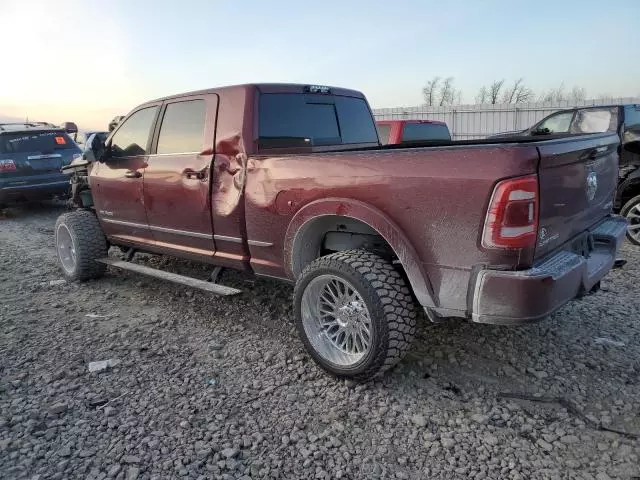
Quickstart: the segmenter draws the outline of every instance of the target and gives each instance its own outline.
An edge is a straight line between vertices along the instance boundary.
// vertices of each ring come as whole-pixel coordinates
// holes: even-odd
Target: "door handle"
[[[142,177],[142,173],[136,170],[130,170],[125,173],[125,177],[128,178],[138,178]]]
[[[187,179],[191,179],[193,178],[197,179],[202,180],[206,178],[207,169],[206,167],[200,171],[196,171],[190,168],[185,168],[187,169],[183,170],[183,174]]]

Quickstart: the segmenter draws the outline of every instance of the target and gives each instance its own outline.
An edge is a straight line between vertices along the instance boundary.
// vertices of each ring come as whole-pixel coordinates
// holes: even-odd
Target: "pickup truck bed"
[[[319,365],[338,377],[367,378],[391,367],[408,347],[416,325],[415,304],[420,305],[432,321],[454,316],[486,323],[517,324],[543,318],[582,292],[593,289],[613,265],[627,222],[610,214],[617,180],[618,140],[615,134],[573,135],[539,141],[511,139],[501,142],[445,142],[420,146],[380,146],[371,112],[363,94],[349,90],[312,86],[260,84],[208,90],[155,100],[138,107],[123,119],[104,145],[93,145],[94,160],[88,173],[74,176],[76,207],[96,213],[93,221],[82,211],[82,223],[94,242],[93,257],[105,256],[107,245],[178,256],[215,265],[240,269],[297,283],[294,302],[301,339]],[[68,259],[67,249],[77,224],[65,217],[57,225],[64,248],[58,248],[64,272],[71,280],[98,277],[104,270],[93,262],[84,271]]]

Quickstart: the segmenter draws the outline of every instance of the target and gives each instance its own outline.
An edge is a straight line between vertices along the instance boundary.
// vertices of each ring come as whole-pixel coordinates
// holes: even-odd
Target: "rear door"
[[[215,128],[215,116],[218,100],[217,94],[204,96],[190,97],[168,102],[164,105],[159,122],[155,152],[149,158],[144,173],[144,201],[150,228],[158,245],[182,251],[185,254],[212,256],[215,250],[214,246],[210,196],[211,174]]]
[[[11,182],[25,186],[38,185],[55,180],[62,180],[61,167],[68,165],[75,158],[81,154],[80,150],[73,140],[62,130],[38,130],[37,131],[1,132],[0,137],[0,174],[4,178],[12,178]]]
[[[579,235],[611,213],[618,175],[618,136],[614,133],[607,133],[571,137],[538,143],[540,157],[539,172],[540,206],[538,240],[535,256],[539,258],[559,246],[570,240],[575,240]]]

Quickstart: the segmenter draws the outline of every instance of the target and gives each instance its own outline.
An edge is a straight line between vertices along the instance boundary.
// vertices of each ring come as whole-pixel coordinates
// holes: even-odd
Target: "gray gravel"
[[[640,273],[640,249],[624,246],[628,265],[605,279],[602,291],[571,304],[546,321],[523,328],[494,327],[461,323],[423,327],[408,358],[385,377],[367,385],[336,381],[320,372],[304,352],[291,324],[291,287],[225,272],[221,283],[243,288],[247,292],[229,300],[113,270],[104,279],[83,284],[61,283],[52,243],[53,226],[59,207],[16,209],[0,225],[0,477],[44,479],[289,478],[321,479],[346,478],[604,479],[640,477],[640,352],[640,306],[636,289]],[[207,278],[204,267],[172,259],[143,257],[138,261]],[[88,362],[112,359],[121,361],[105,371],[89,373]]]

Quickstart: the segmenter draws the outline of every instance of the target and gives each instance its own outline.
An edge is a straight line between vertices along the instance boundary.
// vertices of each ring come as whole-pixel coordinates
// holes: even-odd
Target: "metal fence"
[[[451,132],[453,139],[460,140],[482,138],[492,134],[526,129],[546,116],[556,111],[577,106],[590,106],[635,103],[640,103],[640,98],[632,97],[625,97],[571,102],[567,101],[550,103],[544,102],[513,104],[488,104],[441,106],[423,106],[374,109],[374,115],[377,120],[401,120],[406,119],[437,120],[446,122]]]

